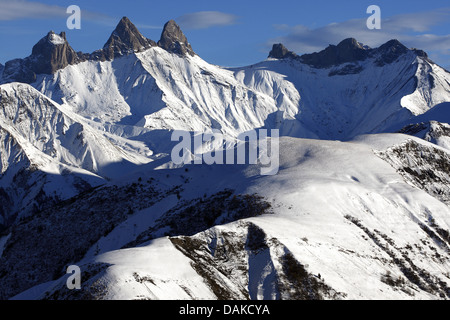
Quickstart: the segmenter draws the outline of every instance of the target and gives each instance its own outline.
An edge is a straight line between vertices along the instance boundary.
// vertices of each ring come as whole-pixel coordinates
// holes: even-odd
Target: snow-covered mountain
[[[430,61],[424,52],[419,50],[409,50],[397,41],[391,41],[376,49],[368,49],[353,39],[348,39],[319,53],[299,57],[292,53],[276,54],[276,45],[267,61],[244,68],[225,69],[205,62],[189,48],[179,51],[169,51],[163,46],[140,44],[129,40],[128,47],[132,53],[121,58],[105,61],[93,58],[66,67],[50,75],[40,75],[32,85],[44,94],[62,104],[67,104],[75,112],[100,123],[123,124],[153,129],[181,129],[191,131],[203,131],[209,128],[217,128],[233,136],[241,132],[260,127],[281,128],[283,134],[291,136],[330,139],[349,139],[361,133],[379,132],[397,122],[425,112],[434,106],[450,99],[449,90],[450,74]],[[120,42],[120,52],[125,51],[127,40],[136,38],[143,42],[144,38],[131,23],[121,21],[111,36],[122,39],[106,42],[105,49]],[[159,42],[170,48],[169,42],[178,43],[171,38],[187,40],[179,29],[166,26]],[[351,56],[346,59],[340,58],[345,53]]]
[[[210,64],[199,57],[175,21],[166,23],[159,42],[148,39],[124,16],[101,50],[88,54],[74,51],[63,33],[50,32],[35,45],[29,57],[7,62],[0,72],[0,298],[109,299],[353,299],[389,298],[420,299],[450,298],[450,207],[450,124],[450,73],[432,62],[424,51],[407,48],[394,39],[375,49],[349,38],[320,52],[299,56],[276,43],[266,60],[248,67],[226,68]],[[173,129],[197,132],[220,129],[232,146],[239,133],[258,128],[281,129],[279,174],[260,177],[259,165],[199,165],[175,166],[168,157],[174,144],[169,138]],[[65,270],[70,263],[83,267],[83,290],[70,292],[65,285]]]

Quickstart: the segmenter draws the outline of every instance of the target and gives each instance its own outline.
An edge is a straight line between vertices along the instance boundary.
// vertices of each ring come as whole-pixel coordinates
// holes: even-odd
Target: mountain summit
[[[104,53],[106,58],[110,60],[119,57],[135,52],[139,52],[147,49],[157,44],[153,41],[148,39],[143,36],[136,27],[127,17],[123,17],[120,21],[103,48]]]
[[[279,59],[292,58],[298,58],[297,54],[293,53],[293,52],[288,50],[283,44],[279,43],[280,44],[274,44],[269,54],[269,58]]]
[[[32,57],[36,59],[31,59],[31,69],[37,74],[52,74],[58,70],[62,69],[71,64],[75,63],[80,60],[77,54],[68,43],[66,37],[65,32],[61,32],[59,35],[54,33],[52,30],[47,35],[47,36],[41,39],[32,49]]]
[[[186,37],[174,20],[169,20],[165,25],[162,33],[161,38],[158,43],[158,46],[170,52],[185,56],[188,54],[194,57],[195,53],[193,50]]]
[[[62,69],[71,64],[78,63],[81,59],[78,55],[67,42],[65,32],[61,32],[59,35],[51,31],[33,47],[31,56],[24,59],[16,59],[7,62],[4,69],[3,76],[6,80],[30,83],[36,80],[36,74],[54,74],[57,70]]]

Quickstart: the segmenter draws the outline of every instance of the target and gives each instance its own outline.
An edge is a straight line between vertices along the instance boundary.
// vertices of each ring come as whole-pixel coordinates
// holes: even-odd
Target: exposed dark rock
[[[29,67],[37,74],[54,74],[57,70],[62,69],[69,65],[79,62],[79,58],[76,52],[71,48],[66,39],[65,32],[62,32],[58,35],[51,31],[33,47],[31,57],[34,59],[29,59]]]
[[[410,135],[416,135],[420,133],[430,129],[430,128],[429,124],[422,123],[418,123],[416,124],[411,124],[406,126],[399,131],[397,132]],[[422,135],[424,136],[420,138],[424,138],[425,135]]]
[[[103,54],[98,51],[94,52],[92,56],[102,60],[103,57],[109,60],[136,52],[143,51],[155,45],[155,42],[148,39],[142,35],[136,27],[127,17],[123,17],[120,21],[103,48]]]
[[[420,57],[427,58],[428,60],[428,55],[425,51],[418,49],[412,48],[414,49],[410,49],[418,56]]]
[[[331,71],[329,74],[330,78],[332,76],[341,75],[356,74],[360,73],[363,69],[363,67],[359,65],[349,64],[347,65],[346,65],[342,68]]]
[[[107,186],[86,190],[73,198],[52,205],[44,210],[40,210],[29,216],[21,218],[10,230],[11,235],[6,244],[0,262],[0,301],[9,298],[40,283],[57,279],[64,275],[68,265],[80,260],[91,247],[102,237],[107,235],[119,224],[127,219],[129,209],[138,211],[151,206],[169,195],[173,194],[174,190],[163,187],[161,183],[150,178],[147,182],[129,184],[124,186]]]
[[[195,53],[193,50],[186,37],[181,30],[174,20],[171,20],[165,24],[161,36],[161,38],[158,43],[158,46],[170,52],[175,53],[179,55],[185,56],[189,54],[194,57]]]
[[[18,82],[31,83],[35,81],[38,74],[53,74],[57,71],[71,65],[88,60],[99,61],[111,60],[118,57],[142,51],[157,45],[155,41],[150,40],[143,36],[127,17],[123,17],[102,49],[90,53],[75,52],[68,43],[64,31],[58,35],[51,31],[34,46],[31,55],[24,59],[17,59],[7,62],[4,67],[2,82]],[[3,68],[0,65],[0,75]]]
[[[288,50],[283,44],[279,43],[280,44],[274,44],[269,54],[269,58],[281,59],[292,58],[296,58],[298,57],[297,54],[293,53],[293,52]]]
[[[397,40],[391,40],[374,50],[375,54],[379,54],[379,58],[375,61],[378,66],[383,66],[387,64],[389,64],[397,60],[399,57],[408,52],[408,48],[406,47]]]
[[[391,40],[384,44],[378,48],[372,49],[363,45],[353,38],[349,38],[342,41],[337,45],[331,45],[319,52],[299,56],[293,52],[289,51],[283,44],[274,44],[268,58],[285,59],[296,59],[315,68],[328,68],[346,63],[352,63],[352,65],[347,66],[343,69],[330,71],[330,76],[338,75],[353,74],[361,72],[363,68],[356,62],[363,61],[370,57],[374,57],[376,65],[380,67],[394,62],[400,57],[410,51],[432,63],[424,51],[416,49],[409,49],[402,44],[397,40]]]
[[[36,75],[26,64],[24,59],[16,59],[6,62],[5,67],[3,73],[3,77],[2,82],[14,82],[14,81],[26,83],[33,83],[36,79]]]
[[[353,62],[365,60],[368,56],[369,50],[364,47],[359,42],[352,38],[348,38],[339,43],[337,46],[331,45],[324,50],[318,53],[306,54],[301,56],[300,59],[305,63],[317,68],[327,68],[336,65],[349,62]]]
[[[450,125],[445,123],[441,123],[436,121],[431,121],[424,123],[425,122],[410,124],[401,129],[399,132],[400,133],[411,135],[418,137],[432,143],[436,143],[439,138],[444,137],[450,137]]]
[[[17,59],[9,61],[6,63],[3,75],[4,81],[9,82],[15,81],[27,83],[35,82],[37,74],[53,74],[58,70],[62,69],[68,66],[82,61],[84,57],[80,57],[71,47],[67,42],[65,33],[56,34],[51,30],[47,35],[40,40],[33,48],[30,56],[24,59]]]

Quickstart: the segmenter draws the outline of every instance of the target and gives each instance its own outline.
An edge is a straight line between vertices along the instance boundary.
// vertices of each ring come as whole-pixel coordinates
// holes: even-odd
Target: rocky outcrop
[[[269,58],[279,59],[294,58],[298,58],[298,55],[287,49],[283,44],[279,43],[280,44],[274,44],[269,54]]]
[[[23,59],[16,59],[6,62],[3,72],[1,83],[14,82],[31,83],[36,80],[36,75],[27,65]]]
[[[53,74],[58,70],[79,62],[83,60],[82,56],[75,52],[67,42],[65,32],[61,32],[59,35],[51,31],[35,45],[32,50],[32,54],[28,57],[24,59],[15,59],[7,62],[3,72],[3,81],[8,82],[15,81],[27,83],[35,82],[37,74]]]
[[[409,49],[397,40],[391,40],[377,48],[373,49],[363,45],[353,38],[349,38],[342,41],[337,45],[331,45],[322,51],[299,56],[293,52],[288,50],[283,44],[274,44],[268,58],[283,59],[295,59],[316,68],[328,68],[346,63],[352,63],[356,65],[349,66],[346,70],[333,71],[331,75],[342,74],[359,73],[362,67],[356,64],[370,57],[375,59],[375,64],[380,67],[394,62],[403,55],[408,52],[412,52],[418,56],[430,61],[427,55],[424,51],[416,49]]]
[[[192,56],[196,55],[186,37],[181,30],[174,20],[171,20],[165,24],[161,35],[161,39],[158,42],[158,46],[170,52],[180,55],[184,56],[188,55]]]
[[[62,69],[69,65],[79,62],[79,58],[77,54],[67,42],[65,32],[62,32],[58,35],[51,31],[34,46],[32,50],[32,54],[29,63],[30,68],[37,74],[54,74],[57,70]]]
[[[301,60],[305,63],[313,66],[317,68],[326,68],[344,63],[351,62],[360,61],[365,60],[368,56],[369,51],[365,48],[359,42],[352,38],[348,38],[339,43],[337,46],[331,45],[324,50],[318,53],[306,54],[301,56]]]

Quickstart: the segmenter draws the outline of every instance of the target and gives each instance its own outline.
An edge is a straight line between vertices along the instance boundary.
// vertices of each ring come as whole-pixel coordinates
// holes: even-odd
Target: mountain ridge
[[[330,45],[321,51],[308,54],[304,54],[300,56],[293,52],[288,50],[282,43],[274,44],[268,58],[281,59],[291,58],[312,66],[316,68],[323,69],[346,63],[353,63],[366,60],[368,58],[378,56],[377,65],[381,67],[385,65],[393,62],[408,51],[412,51],[419,57],[426,59],[433,64],[424,50],[413,49],[409,49],[399,41],[395,39],[390,40],[376,48],[371,48],[360,43],[355,38],[348,38],[343,40],[338,45]]]
[[[158,46],[170,52],[183,56],[188,55],[192,56],[196,54],[182,31],[174,20],[170,20],[164,25],[161,35],[160,40],[156,42],[143,36],[132,22],[125,15],[119,22],[102,49],[89,53],[76,52],[72,49],[67,41],[64,31],[58,35],[51,31],[34,46],[31,55],[24,59],[14,59],[7,62],[3,69],[0,64],[0,70],[3,75],[3,83],[18,81],[19,82],[30,83],[34,82],[38,74],[53,74],[58,70],[63,69],[69,65],[75,64],[85,61],[99,61],[112,60],[128,54],[144,51],[152,47]],[[422,50],[416,49],[408,49],[397,40],[393,39],[373,49],[363,45],[353,38],[346,38],[336,45],[330,45],[322,51],[299,56],[285,47],[281,44],[274,44],[268,58],[284,59],[289,58],[295,59],[317,68],[327,68],[344,63],[362,61],[371,56],[380,55],[378,62],[380,66],[391,63],[408,50],[415,52],[419,56],[429,60],[427,53]],[[52,43],[55,48],[51,53],[45,43]],[[61,39],[53,43],[50,39],[52,37],[57,37]]]
[[[52,30],[34,46],[31,55],[23,59],[14,59],[7,62],[4,67],[0,64],[0,83],[16,82],[33,83],[39,74],[53,74],[57,71],[63,69],[69,65],[73,65],[86,61],[98,61],[113,60],[131,54],[143,51],[152,47],[158,46],[170,52],[178,54],[182,56],[187,55],[196,55],[186,37],[174,20],[171,20],[164,25],[160,40],[156,42],[143,36],[133,23],[127,17],[123,17],[119,22],[102,49],[89,53],[75,52],[68,43],[65,32],[62,32],[58,35]]]

